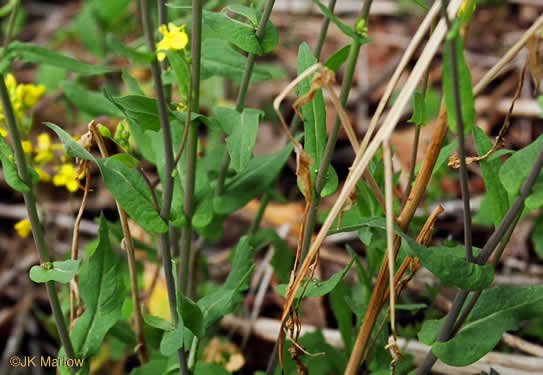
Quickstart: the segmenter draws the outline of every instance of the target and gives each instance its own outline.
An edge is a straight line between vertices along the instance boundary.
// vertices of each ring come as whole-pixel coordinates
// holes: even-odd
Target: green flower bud
[[[101,124],[97,124],[99,125],[97,126],[100,133],[103,137],[110,138],[112,137],[111,131],[105,126]]]
[[[362,19],[358,19],[355,25],[355,32],[362,37],[366,37],[367,36],[368,28],[367,30],[366,20],[361,18]]]

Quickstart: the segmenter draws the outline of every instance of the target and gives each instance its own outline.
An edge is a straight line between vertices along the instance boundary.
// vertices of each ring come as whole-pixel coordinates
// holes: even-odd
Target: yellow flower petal
[[[33,146],[31,142],[29,141],[22,141],[21,144],[24,152],[27,153],[32,153],[33,151]]]
[[[8,131],[4,128],[0,127],[0,134],[2,137],[6,137],[8,135]]]
[[[25,219],[18,222],[14,225],[14,227],[20,237],[25,238],[30,234],[32,228],[29,219]]]
[[[40,178],[40,181],[44,182],[48,182],[51,181],[51,177],[48,172],[41,168],[35,168],[35,170],[38,174]]]

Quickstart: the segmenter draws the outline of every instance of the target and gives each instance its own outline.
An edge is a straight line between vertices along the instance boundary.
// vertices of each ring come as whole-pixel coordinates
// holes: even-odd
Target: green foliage
[[[219,214],[230,214],[241,208],[253,198],[257,195],[267,190],[271,184],[276,178],[292,151],[292,146],[290,145],[282,150],[274,154],[255,157],[249,161],[248,165],[243,174],[239,174],[227,180],[224,192],[221,196],[214,198],[214,210]]]
[[[482,160],[480,163],[481,170],[485,183],[487,193],[486,196],[492,208],[495,226],[498,226],[509,207],[509,198],[506,191],[499,180],[499,172],[501,165],[500,160],[495,159],[493,160]],[[473,129],[473,135],[479,156],[481,156],[487,153],[492,147],[492,143],[481,128],[475,126]]]
[[[501,167],[499,173],[499,178],[505,189],[510,195],[515,195],[519,193],[521,185],[529,173],[531,168],[534,163],[543,144],[543,135],[540,135],[536,140],[529,145],[513,154]]]
[[[54,131],[63,143],[64,150],[70,157],[78,158],[83,160],[92,161],[96,162],[96,159],[86,150],[73,139],[70,135],[57,125],[50,123],[46,122],[44,124]]]
[[[103,214],[100,218],[99,235],[99,241],[92,255],[82,266],[79,275],[80,294],[86,310],[75,323],[71,336],[75,351],[84,358],[88,358],[98,352],[107,333],[121,318],[122,297],[123,291],[119,269],[120,258],[112,249],[109,240],[109,235],[107,225]]]
[[[261,42],[256,38],[255,31],[257,27],[253,21],[260,18],[260,13],[253,9],[240,6],[226,8],[237,14],[241,14],[248,18],[251,22],[247,23],[238,21],[231,18],[224,12],[217,13],[203,10],[203,16],[204,34],[208,36],[223,39],[231,43],[245,51],[257,55],[261,55],[270,52],[277,46],[279,39],[277,30],[270,21],[267,22]]]
[[[465,366],[475,362],[493,349],[505,332],[518,329],[519,322],[539,316],[543,313],[543,287],[539,286],[528,287],[498,286],[484,291],[462,328],[455,337],[446,342],[433,342],[432,347],[433,353],[444,363],[455,366]],[[439,327],[435,323],[433,329]]]
[[[327,61],[326,60],[325,66],[335,72],[339,70],[340,67],[344,64],[348,57],[351,49],[351,45],[349,44],[337,50]]]
[[[339,20],[327,7],[318,0],[313,0],[315,4],[319,7],[320,11],[328,18],[346,35],[350,37],[362,45],[367,43],[370,41],[364,35],[360,35],[354,28],[346,25]]]
[[[232,129],[231,133],[226,139],[227,149],[230,156],[231,164],[232,168],[238,173],[240,173],[246,169],[251,158],[256,141],[258,131],[259,119],[263,114],[261,111],[253,109],[247,108],[241,113],[236,111],[228,118],[235,119],[233,123],[228,126]]]
[[[460,104],[462,116],[464,135],[470,134],[471,130],[475,123],[475,108],[471,76],[468,65],[465,60],[463,43],[462,38],[458,37],[448,43],[454,43],[456,50],[456,61],[459,91],[461,103]],[[456,107],[454,93],[454,83],[451,70],[452,58],[449,53],[449,49],[446,49],[443,62],[443,88],[447,113],[447,118],[449,126],[453,132],[457,133],[457,124]]]
[[[342,272],[335,273],[332,277],[326,281],[322,282],[317,280],[305,280],[304,287],[300,288],[297,293],[295,298],[300,298],[300,297],[304,291],[304,297],[321,297],[326,295],[336,288],[336,287],[344,278],[346,274],[352,265],[354,260],[348,264]],[[277,286],[276,290],[279,295],[285,296],[286,292],[287,284],[282,284]]]
[[[56,261],[49,264],[33,266],[30,270],[29,275],[31,280],[37,283],[44,283],[50,281],[55,281],[66,284],[72,280],[76,274],[79,268],[81,260],[68,260],[64,261]]]
[[[3,171],[6,182],[10,187],[17,191],[22,192],[30,192],[30,187],[26,185],[20,177],[18,173],[17,168],[15,161],[14,154],[10,147],[5,141],[2,136],[0,139],[0,160],[2,164]],[[39,175],[38,178],[36,182],[39,181]],[[33,171],[32,169],[33,174],[37,174]]]
[[[7,48],[7,53],[0,60],[0,72],[4,73],[13,59],[17,58],[25,62],[51,65],[56,67],[65,69],[72,72],[87,75],[103,74],[113,71],[110,68],[97,65],[88,64],[54,52],[44,48],[35,45],[16,41],[12,41]]]
[[[92,116],[101,116],[106,115],[119,118],[122,117],[122,112],[114,105],[109,101],[100,93],[87,90],[83,86],[71,81],[62,81],[60,87],[63,91],[67,99],[74,105],[82,111]]]
[[[321,163],[326,145],[327,136],[326,117],[325,105],[323,96],[322,89],[318,89],[315,94],[312,101],[302,106],[303,119],[304,123],[304,150],[312,157],[313,163],[308,167],[310,168],[312,181],[315,181],[318,171],[318,167]],[[299,48],[298,57],[298,75],[318,62],[313,55],[309,47],[306,43],[302,43]],[[333,167],[329,166],[327,173],[326,183],[322,190],[321,194],[323,197],[332,194],[336,191],[338,184],[338,177]],[[311,89],[311,77],[309,77],[298,85],[298,92],[299,96],[305,95]]]
[[[97,160],[103,179],[105,185],[119,204],[134,221],[151,233],[163,233],[168,230],[168,226],[160,216],[158,212],[154,206],[150,191],[144,179],[135,167],[130,167],[120,160],[124,158],[119,155],[115,155],[108,158]]]

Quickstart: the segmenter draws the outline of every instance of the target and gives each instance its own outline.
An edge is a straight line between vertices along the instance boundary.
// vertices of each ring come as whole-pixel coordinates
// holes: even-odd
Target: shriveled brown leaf
[[[536,32],[527,42],[528,53],[528,57],[527,61],[529,68],[531,74],[534,80],[535,86],[535,92],[538,92],[541,80],[543,77],[543,67],[539,50],[539,46],[540,34]]]

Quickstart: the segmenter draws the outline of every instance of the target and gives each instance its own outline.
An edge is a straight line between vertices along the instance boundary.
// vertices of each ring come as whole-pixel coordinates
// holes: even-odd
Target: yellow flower
[[[43,95],[45,92],[45,85],[40,85],[36,86],[32,84],[26,84],[19,86],[23,88],[22,89],[22,95],[21,93],[23,103],[26,108],[30,108],[34,106]]]
[[[159,31],[164,37],[157,43],[156,47],[158,51],[157,57],[159,61],[163,61],[166,57],[166,53],[159,51],[172,50],[181,50],[185,48],[188,43],[188,36],[184,30],[186,25],[183,25],[178,27],[173,24],[170,24],[167,26],[164,24],[160,26]]]
[[[37,167],[39,168],[35,168],[35,170],[38,174],[41,182],[49,182],[51,179],[51,177],[48,172],[47,173],[44,169]]]
[[[46,163],[53,160],[54,157],[52,143],[49,134],[45,133],[41,133],[37,138],[38,143],[36,151],[37,153],[34,159],[35,162],[40,163]]]
[[[30,234],[32,228],[29,219],[24,219],[16,223],[14,227],[20,237],[25,238]]]
[[[33,151],[33,146],[31,142],[29,141],[23,141],[21,142],[23,150],[26,153],[32,153]]]
[[[5,128],[1,127],[0,128],[0,134],[2,137],[6,137],[8,134],[8,132]],[[0,117],[0,122],[3,121],[4,116],[2,114]]]
[[[56,186],[65,186],[69,191],[74,192],[78,190],[79,186],[77,171],[72,164],[67,163],[62,165],[58,174],[53,177],[53,184]]]

